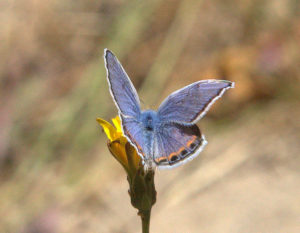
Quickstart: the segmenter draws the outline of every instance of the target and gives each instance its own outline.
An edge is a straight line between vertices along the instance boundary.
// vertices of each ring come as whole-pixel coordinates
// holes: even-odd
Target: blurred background
[[[236,82],[236,88],[228,91],[199,124],[209,143],[202,154],[191,162],[174,170],[158,171],[155,176],[158,196],[152,211],[151,232],[160,233],[209,232],[238,232],[255,233],[300,232],[300,65],[300,6],[298,0],[279,0],[275,1],[259,0],[214,0],[210,1],[198,0],[76,0],[1,0],[0,5],[0,176],[0,232],[11,233],[58,233],[77,232],[126,233],[141,232],[140,221],[130,203],[125,172],[108,151],[106,144],[107,140],[96,120],[97,116],[109,120],[118,113],[109,93],[103,61],[103,49],[108,48],[116,54],[135,85],[145,108],[156,108],[168,94],[195,81],[211,78],[230,80]]]

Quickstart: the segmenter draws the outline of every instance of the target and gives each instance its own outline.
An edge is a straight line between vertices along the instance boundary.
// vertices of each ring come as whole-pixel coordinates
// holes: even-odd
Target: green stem
[[[141,216],[142,224],[142,233],[149,233],[150,224],[151,210],[150,208],[149,210],[141,211],[139,211],[139,215]]]

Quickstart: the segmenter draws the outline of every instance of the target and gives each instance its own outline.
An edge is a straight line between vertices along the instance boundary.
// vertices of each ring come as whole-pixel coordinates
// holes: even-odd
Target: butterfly
[[[206,113],[215,101],[223,95],[226,90],[234,87],[234,82],[223,80],[202,80],[191,84],[170,94],[161,104],[157,111],[151,110],[141,110],[139,98],[137,92],[121,64],[113,53],[106,48],[104,51],[104,58],[110,92],[117,107],[122,126],[123,133],[129,142],[134,146],[142,160],[145,168],[152,169],[156,167],[163,169],[176,167],[196,157],[203,150],[207,143],[205,138],[196,124]]]

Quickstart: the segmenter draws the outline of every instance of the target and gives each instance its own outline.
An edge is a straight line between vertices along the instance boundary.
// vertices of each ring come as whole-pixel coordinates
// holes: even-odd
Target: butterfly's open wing
[[[134,118],[126,118],[121,115],[122,125],[122,129],[126,137],[130,143],[134,146],[137,151],[139,155],[143,160],[145,162],[152,159],[151,155],[153,152],[153,148],[152,150],[153,144],[154,136],[153,132],[149,132],[145,130],[141,122]]]
[[[110,89],[111,94],[120,113],[125,117],[132,117],[136,118],[140,113],[140,104],[139,99],[137,93],[128,76],[120,63],[113,53],[105,48],[104,56],[105,64],[107,72],[107,77]]]
[[[226,90],[234,87],[234,83],[229,81],[221,80],[202,80],[189,85],[179,90],[174,92],[166,98],[160,106],[158,110],[158,114],[160,119],[165,122],[175,122],[183,124],[194,124],[204,116],[211,106],[217,99],[221,97]]]
[[[188,126],[175,123],[167,123],[161,126],[155,135],[154,148],[154,157],[153,159],[157,166],[162,169],[167,168],[171,168],[176,167],[192,159],[198,155],[203,149],[207,143],[205,139],[204,135],[202,135],[197,125],[192,125]]]

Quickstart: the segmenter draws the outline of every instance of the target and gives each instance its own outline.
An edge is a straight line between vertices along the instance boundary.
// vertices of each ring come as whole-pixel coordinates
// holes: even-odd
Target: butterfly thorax
[[[145,110],[144,112],[143,110],[140,116],[140,119],[145,129],[145,130],[150,131],[154,131],[154,129],[158,126],[159,122],[158,116],[156,111],[151,110]]]

